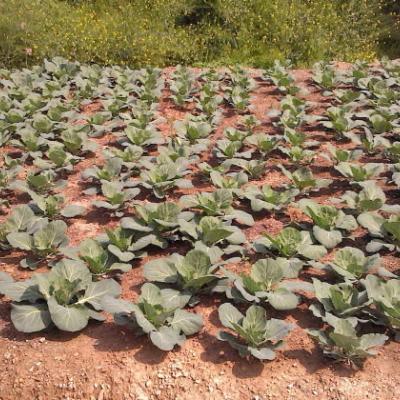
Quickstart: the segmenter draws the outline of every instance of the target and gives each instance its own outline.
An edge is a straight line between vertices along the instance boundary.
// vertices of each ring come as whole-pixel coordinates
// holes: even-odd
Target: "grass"
[[[351,0],[345,1],[307,0],[111,0],[74,1],[45,0],[8,0],[0,3],[0,65],[7,67],[18,67],[31,65],[39,62],[44,58],[60,56],[85,62],[94,62],[104,65],[117,64],[135,67],[146,65],[168,66],[178,64],[206,65],[239,64],[260,67],[270,66],[275,59],[290,59],[298,66],[308,66],[319,60],[333,60],[353,61],[360,59],[370,61],[382,55],[382,43],[393,57],[396,51],[399,35],[398,24],[383,6],[392,1]]]

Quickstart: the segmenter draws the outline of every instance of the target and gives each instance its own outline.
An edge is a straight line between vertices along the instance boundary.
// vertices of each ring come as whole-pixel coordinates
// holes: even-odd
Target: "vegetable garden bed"
[[[375,65],[316,64],[313,71],[292,71],[289,64],[276,63],[270,70],[244,70],[238,67],[218,70],[178,68],[131,70],[127,68],[90,66],[54,59],[30,70],[0,71],[0,196],[0,249],[1,339],[3,379],[0,384],[0,399],[23,398],[208,398],[305,398],[311,396],[334,399],[394,398],[400,380],[391,371],[399,367],[400,303],[400,140],[400,63],[385,60]]]

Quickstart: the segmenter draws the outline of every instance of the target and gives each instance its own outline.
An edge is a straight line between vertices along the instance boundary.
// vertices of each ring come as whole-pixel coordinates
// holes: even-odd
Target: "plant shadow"
[[[237,354],[235,350],[230,347],[228,343],[219,341],[216,337],[206,332],[199,336],[198,341],[202,346],[204,351],[201,353],[200,357],[202,361],[219,365],[220,364],[225,364],[232,365],[232,372],[234,376],[240,379],[245,379],[254,378],[261,375],[265,365],[259,360],[242,358]]]

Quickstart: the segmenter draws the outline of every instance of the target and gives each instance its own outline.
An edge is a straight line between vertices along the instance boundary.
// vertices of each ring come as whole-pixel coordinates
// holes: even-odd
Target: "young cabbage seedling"
[[[391,213],[396,213],[400,212],[400,205],[392,205],[386,204],[386,196],[384,192],[377,183],[376,181],[366,181],[358,183],[362,190],[357,193],[353,191],[346,191],[339,200],[341,200],[346,203],[347,208],[356,214],[381,210],[381,211]]]
[[[357,282],[368,274],[373,273],[388,277],[392,274],[381,266],[381,260],[379,254],[375,254],[371,256],[366,256],[362,250],[352,247],[345,247],[336,251],[333,260],[327,264],[327,268],[333,271],[345,281]]]
[[[4,222],[0,223],[0,250],[9,250],[11,246],[7,239],[7,235],[12,233],[16,233],[23,232],[30,228],[37,219],[34,214],[34,213],[30,207],[26,205],[18,205],[13,208],[11,213],[7,219]]]
[[[12,247],[28,252],[32,257],[23,259],[19,264],[24,268],[35,269],[41,261],[56,257],[59,253],[61,248],[65,247],[68,243],[68,236],[66,235],[67,227],[66,222],[59,220],[48,222],[47,219],[38,219],[30,225],[28,230],[24,232],[13,231],[6,236],[9,243]]]
[[[128,125],[123,134],[120,141],[121,145],[125,146],[130,145],[134,145],[142,147],[147,147],[155,145],[164,144],[165,140],[161,133],[153,126],[149,125],[143,128],[141,127],[137,127],[132,125]]]
[[[190,305],[194,305],[199,301],[195,295],[206,292],[224,291],[219,287],[224,279],[216,273],[221,263],[213,263],[208,255],[203,251],[194,249],[190,251],[184,256],[174,253],[170,257],[157,259],[149,262],[144,266],[144,276],[148,281],[161,283],[171,285],[186,293],[190,293],[193,297],[191,298]]]
[[[180,203],[183,208],[191,208],[200,210],[203,215],[212,216],[220,216],[226,220],[235,220],[239,223],[244,225],[251,226],[254,224],[254,220],[252,216],[246,212],[233,208],[232,204],[233,202],[233,197],[231,191],[226,189],[219,189],[214,192],[209,193],[205,192],[194,195],[188,195],[180,197]]]
[[[366,289],[369,299],[373,302],[374,308],[370,311],[378,323],[382,323],[389,328],[395,333],[397,341],[400,341],[400,281],[398,278],[385,281],[373,275],[368,275],[364,281],[362,282]]]
[[[111,250],[110,253],[104,244],[100,242],[100,241],[88,238],[81,242],[78,248],[77,248],[65,253],[70,257],[75,259],[84,261],[93,275],[100,276],[108,274],[114,271],[127,272],[132,269],[132,265],[125,261],[121,262],[120,258],[121,254],[115,251],[116,255]],[[130,257],[121,257],[126,260]],[[112,250],[116,250],[114,247]],[[128,255],[124,254],[122,255],[126,256]]]
[[[280,168],[283,173],[291,182],[291,186],[297,189],[303,193],[307,193],[311,191],[318,191],[319,189],[328,187],[332,183],[332,179],[315,178],[312,172],[309,168],[305,167],[301,167],[293,172],[291,172],[284,167],[285,166],[279,165]]]
[[[323,246],[314,244],[310,234],[308,231],[300,231],[293,227],[285,227],[277,235],[272,235],[264,232],[263,237],[256,240],[253,244],[254,247],[257,252],[266,253],[271,252],[276,253],[280,256],[287,258],[298,256],[313,260],[321,258],[327,254],[327,249]]]
[[[362,150],[348,150],[340,148],[334,146],[330,143],[329,142],[326,146],[330,154],[326,154],[324,153],[320,155],[336,164],[335,165],[341,162],[345,162],[354,161],[358,159],[363,153]]]
[[[275,60],[273,66],[264,72],[262,79],[268,82],[270,82],[277,87],[278,91],[283,94],[287,94],[294,95],[301,90],[295,84],[295,79],[291,73],[287,71],[291,66],[290,60],[287,60],[282,63],[278,60]]]
[[[163,248],[167,247],[169,240],[174,241],[180,237],[176,234],[179,233],[181,221],[191,221],[194,215],[193,212],[183,211],[179,205],[171,202],[165,202],[163,203],[146,203],[142,205],[135,205],[135,217],[125,217],[121,219],[121,227],[133,232],[138,236],[137,243],[141,243],[143,249],[149,245],[154,245]]]
[[[236,166],[243,170],[249,177],[249,179],[258,179],[266,173],[266,162],[262,159],[247,160],[235,158],[227,161],[227,165],[231,166],[232,165]]]
[[[246,137],[245,142],[247,144],[254,146],[255,150],[261,153],[263,157],[265,157],[278,147],[281,137],[273,136],[261,133],[257,133]]]
[[[140,188],[124,188],[124,183],[116,181],[108,182],[106,181],[101,184],[101,191],[106,200],[97,200],[92,202],[93,207],[102,208],[113,211],[115,215],[121,217],[123,214],[122,210],[127,206],[128,203],[140,193]]]
[[[312,232],[314,237],[317,241],[328,249],[332,249],[342,242],[343,238],[343,232],[350,232],[356,229],[358,226],[356,219],[351,215],[347,215],[341,210],[331,205],[322,205],[308,199],[302,199],[297,204],[300,209],[313,221]]]
[[[175,162],[169,159],[163,158],[159,158],[156,164],[152,163],[146,164],[147,170],[143,170],[140,176],[142,186],[148,189],[152,189],[154,194],[158,198],[164,198],[169,190],[175,187],[182,189],[186,189],[194,187],[189,179],[183,177],[191,172],[187,168],[187,161],[182,159]]]
[[[334,167],[341,174],[345,177],[351,179],[351,183],[357,183],[361,182],[366,181],[379,176],[384,170],[384,165],[382,164],[372,163],[360,165],[352,163],[346,162],[341,162]]]
[[[270,185],[266,184],[260,187],[253,185],[246,186],[243,196],[249,200],[250,200],[250,203],[252,211],[259,212],[263,210],[270,211],[279,211],[284,209],[294,200],[296,195],[299,193],[297,189],[289,189],[281,191],[274,190]]]
[[[369,242],[366,247],[366,250],[371,253],[375,253],[385,248],[391,251],[395,251],[400,252],[400,216],[392,215],[387,219],[376,213],[363,213],[358,216],[358,221],[361,226],[367,229],[369,233],[374,239]]]
[[[192,242],[194,248],[205,251],[210,257],[213,262],[220,260],[224,254],[229,255],[236,252],[243,253],[245,247],[241,245],[246,242],[246,237],[239,227],[231,225],[230,221],[222,221],[219,217],[207,216],[203,216],[198,222],[195,220],[190,221],[180,220],[180,231],[185,234],[187,239]]]
[[[360,291],[349,282],[339,283],[334,285],[324,282],[322,282],[315,278],[313,278],[313,284],[316,297],[319,303],[312,304],[309,308],[316,317],[320,318],[325,322],[329,323],[330,315],[326,316],[326,314],[332,314],[339,318],[345,318],[350,320],[353,324],[366,321],[359,318],[362,314],[362,311],[366,309],[371,302],[368,298],[366,290]]]
[[[13,300],[11,307],[11,320],[18,331],[26,333],[38,332],[54,326],[63,331],[74,332],[80,331],[87,326],[89,319],[94,319],[98,321],[105,321],[104,317],[100,312],[103,308],[101,302],[105,295],[115,298],[121,294],[121,287],[112,279],[93,282],[91,273],[82,262],[64,259],[59,262],[47,273],[34,274],[31,278],[24,281],[0,281],[0,293]]]
[[[244,315],[230,303],[223,303],[218,310],[219,318],[223,326],[235,332],[235,335],[225,331],[220,331],[217,336],[219,340],[228,342],[234,349],[238,351],[241,357],[245,357],[252,356],[260,360],[272,360],[276,358],[275,350],[279,349],[283,344],[283,340],[293,328],[294,326],[278,319],[267,319],[265,308],[255,305],[251,306]]]
[[[264,302],[268,303],[277,310],[288,310],[296,308],[299,303],[299,298],[292,292],[296,290],[295,281],[285,281],[286,278],[296,278],[303,265],[303,261],[296,259],[288,260],[284,258],[271,259],[259,259],[251,268],[250,274],[243,273],[239,275],[226,271],[228,278],[232,281],[233,287],[229,287],[226,292],[227,297],[239,301],[243,301],[259,303]],[[304,289],[302,285],[298,285],[300,290]]]
[[[320,345],[323,350],[324,355],[328,357],[345,363],[358,368],[366,358],[377,355],[376,347],[382,346],[388,338],[386,335],[378,334],[374,333],[361,335],[357,335],[357,331],[351,322],[347,319],[343,319],[337,318],[332,315],[329,320],[330,327],[323,331],[312,329],[308,330],[308,334]]]
[[[190,294],[183,294],[176,290],[170,289],[160,289],[152,283],[145,283],[141,289],[141,294],[136,304],[120,299],[116,299],[106,295],[102,302],[103,308],[108,312],[113,315],[116,322],[121,325],[129,325],[139,335],[148,335],[152,343],[161,350],[166,351],[171,351],[177,345],[182,346],[187,336],[199,332],[203,325],[203,321],[200,315],[183,310],[191,298]]]

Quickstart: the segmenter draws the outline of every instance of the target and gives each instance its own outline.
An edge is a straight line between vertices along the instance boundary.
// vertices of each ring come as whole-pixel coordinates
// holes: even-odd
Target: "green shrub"
[[[21,66],[33,64],[58,55],[84,62],[96,62],[100,64],[127,64],[134,67],[150,64],[161,66],[177,64],[240,64],[266,67],[274,60],[290,58],[298,65],[309,65],[318,60],[338,60],[353,61],[359,58],[371,60],[379,56],[379,40],[388,38],[391,16],[384,16],[380,0],[339,0],[335,1],[317,0],[96,0],[89,1],[80,0],[7,0],[0,3],[0,65],[5,66]],[[389,45],[394,49],[393,38]]]

